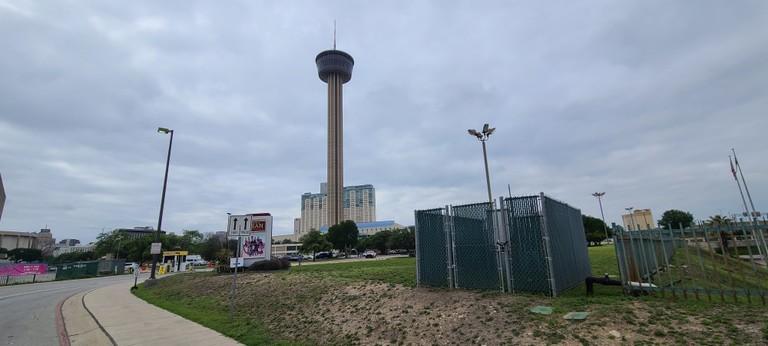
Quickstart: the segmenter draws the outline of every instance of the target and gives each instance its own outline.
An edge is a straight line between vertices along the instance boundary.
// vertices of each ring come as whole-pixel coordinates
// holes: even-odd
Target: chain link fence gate
[[[499,199],[500,210],[490,203],[478,203],[435,209],[416,211],[417,285],[422,286],[479,289],[498,289],[502,291],[542,293],[554,296],[581,283],[591,273],[580,210],[542,195]]]
[[[453,287],[452,270],[451,251],[448,231],[450,227],[445,227],[448,217],[447,212],[448,206],[445,209],[441,208],[419,211],[415,211],[416,237],[417,285],[423,285],[437,287]]]

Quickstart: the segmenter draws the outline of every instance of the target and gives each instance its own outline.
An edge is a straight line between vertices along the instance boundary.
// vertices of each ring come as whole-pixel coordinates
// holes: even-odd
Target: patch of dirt
[[[717,305],[704,307],[694,311],[668,304],[660,300],[651,302],[628,299],[617,303],[585,305],[591,314],[585,321],[571,322],[561,318],[567,311],[560,307],[551,315],[540,315],[529,312],[529,308],[538,305],[553,305],[553,300],[544,296],[516,295],[456,290],[413,288],[375,282],[359,282],[312,276],[263,273],[245,273],[238,278],[237,313],[253,316],[275,337],[313,344],[418,345],[518,345],[562,344],[567,345],[666,344],[763,344],[768,341],[764,334],[767,327],[768,311],[765,307]],[[211,296],[227,302],[232,276],[204,276],[188,280],[178,288],[187,294]]]

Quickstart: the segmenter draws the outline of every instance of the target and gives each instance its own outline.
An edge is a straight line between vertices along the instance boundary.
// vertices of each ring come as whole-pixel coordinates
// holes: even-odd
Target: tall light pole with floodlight
[[[487,184],[487,188],[489,203],[493,206],[493,200],[492,196],[487,157],[486,142],[491,134],[495,131],[495,128],[490,128],[489,124],[485,123],[481,132],[473,129],[469,129],[468,132],[471,135],[477,138],[482,144],[484,161],[486,178]]]
[[[172,145],[173,136],[174,130],[160,127],[157,131],[166,134],[170,134],[170,137],[168,150],[166,164],[163,187],[162,192],[160,209],[158,221],[158,226],[155,235],[155,242],[158,243],[160,242],[160,236],[164,206],[164,201],[166,193],[167,182]],[[151,272],[150,279],[154,279],[157,277],[155,275],[159,254],[153,254],[152,267]]]
[[[592,196],[597,197],[599,204],[601,213],[601,217],[604,225],[605,236],[607,240],[608,238],[608,232],[607,225],[605,221],[603,209],[601,201],[601,197],[605,195],[605,192],[596,192],[592,194]]]

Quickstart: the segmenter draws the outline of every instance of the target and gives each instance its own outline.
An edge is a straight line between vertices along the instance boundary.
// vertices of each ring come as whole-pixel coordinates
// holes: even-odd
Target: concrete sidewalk
[[[65,327],[72,345],[116,344],[121,345],[214,345],[218,346],[233,345],[240,345],[238,342],[206,327],[154,306],[134,296],[130,291],[131,283],[119,283],[72,296],[63,304],[62,311]]]

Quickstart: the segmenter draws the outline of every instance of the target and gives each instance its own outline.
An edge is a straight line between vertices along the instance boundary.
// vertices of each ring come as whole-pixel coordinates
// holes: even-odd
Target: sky
[[[414,210],[484,201],[487,197],[481,145],[466,132],[487,123],[496,128],[487,145],[493,196],[547,194],[597,217],[601,213],[592,192],[606,192],[603,202],[607,221],[620,223],[624,207],[651,208],[657,220],[666,209],[687,209],[698,219],[744,210],[728,164],[729,149],[735,147],[757,209],[768,212],[768,163],[765,159],[768,100],[768,1],[566,1],[556,2],[488,1],[270,1],[0,1],[0,169],[7,196],[0,229],[26,231],[49,227],[56,238],[92,241],[103,230],[139,226],[156,227],[169,137],[156,132],[157,126],[175,129],[162,229],[179,232],[185,228],[209,232],[225,229],[227,213],[271,212],[275,219],[274,234],[290,233],[300,212],[300,194],[318,191],[326,176],[327,90],[316,74],[315,55],[333,46],[333,21],[337,21],[337,47],[355,57],[352,80],[344,86],[344,185],[373,184],[376,189],[377,218],[412,225]]]

